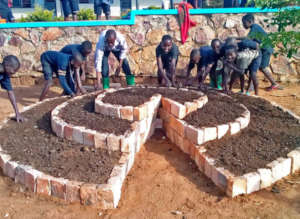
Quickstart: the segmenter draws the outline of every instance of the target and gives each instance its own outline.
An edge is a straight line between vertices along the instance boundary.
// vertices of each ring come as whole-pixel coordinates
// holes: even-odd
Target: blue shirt
[[[259,36],[267,36],[267,34],[261,26],[257,24],[252,24],[250,28],[250,32],[248,33],[248,37],[253,40],[259,43],[259,45],[262,41],[259,38]],[[265,50],[266,50],[271,53],[273,53],[273,48],[271,46],[267,46],[263,48],[260,49]]]
[[[81,49],[81,44],[70,44],[66,46],[61,49],[60,52],[70,55],[75,55],[73,54],[80,53],[82,55],[84,62],[86,59],[86,57],[82,54]]]
[[[206,66],[210,64],[212,64],[216,62],[218,58],[217,54],[214,52],[211,46],[204,46],[200,48],[201,60],[201,64],[202,66]]]
[[[11,91],[12,89],[10,78],[6,73],[0,73],[0,83],[2,88],[8,91]]]
[[[48,63],[52,66],[56,68],[57,70],[66,71],[69,67],[71,59],[72,56],[61,52],[53,51],[48,51],[43,54],[45,54],[45,58]]]

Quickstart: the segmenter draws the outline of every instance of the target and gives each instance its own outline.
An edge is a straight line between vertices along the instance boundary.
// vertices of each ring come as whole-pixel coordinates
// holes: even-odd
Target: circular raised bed
[[[95,93],[74,98],[67,101],[63,98],[58,98],[47,100],[29,107],[24,108],[23,113],[30,115],[30,122],[19,125],[19,129],[14,132],[16,124],[7,119],[0,131],[0,137],[3,143],[0,149],[0,166],[5,174],[37,193],[47,195],[52,195],[71,202],[80,201],[84,204],[95,204],[102,208],[112,208],[117,206],[120,198],[123,181],[133,164],[135,155],[157,127],[164,129],[169,139],[179,147],[183,152],[188,153],[198,166],[213,182],[230,196],[235,196],[241,194],[248,194],[270,185],[281,178],[294,172],[300,168],[300,150],[296,148],[300,143],[298,117],[261,99],[239,96],[229,97],[223,94],[213,93],[204,94],[200,92],[183,89],[156,88],[150,87],[137,87],[116,90],[112,89],[99,94]],[[249,133],[256,129],[260,131],[261,136],[266,137],[263,132],[275,126],[284,128],[282,140],[287,136],[288,148],[277,151],[266,159],[263,164],[258,162],[252,169],[247,169],[247,160],[240,155],[247,153],[243,151],[234,158],[244,159],[241,163],[245,168],[244,172],[237,168],[232,167],[236,162],[233,157],[227,160],[225,156],[229,154],[233,156],[237,145],[247,146],[247,142],[241,142],[243,138],[249,139]],[[273,124],[263,121],[272,116],[276,117]],[[33,159],[36,155],[40,158],[40,164]],[[11,137],[5,138],[9,134],[15,134],[16,138]],[[67,163],[67,159],[72,160],[74,165]],[[280,134],[280,128],[274,133]],[[85,169],[81,162],[89,167]],[[67,166],[74,171],[67,171]],[[250,144],[251,148],[259,148]],[[51,129],[57,136],[52,135]],[[265,146],[268,142],[262,141]],[[249,153],[250,157],[255,155]]]

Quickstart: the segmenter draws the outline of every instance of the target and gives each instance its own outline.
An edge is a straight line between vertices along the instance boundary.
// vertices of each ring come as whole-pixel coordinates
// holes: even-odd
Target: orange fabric
[[[191,5],[185,2],[181,2],[180,4],[179,2],[178,9],[179,21],[181,33],[181,40],[183,45],[185,43],[187,38],[188,38],[188,32],[189,28],[195,26],[196,24],[196,22],[195,22],[190,19],[189,10]]]

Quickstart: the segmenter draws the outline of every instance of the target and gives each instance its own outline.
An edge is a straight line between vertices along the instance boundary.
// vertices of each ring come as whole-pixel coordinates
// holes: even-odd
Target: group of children
[[[211,45],[191,50],[190,59],[187,67],[185,85],[189,85],[194,81],[198,81],[200,89],[206,89],[204,82],[207,76],[210,75],[210,86],[229,93],[235,81],[239,78],[241,86],[241,93],[244,93],[244,88],[245,74],[249,77],[247,92],[249,92],[252,84],[256,95],[258,95],[258,81],[256,75],[259,68],[271,83],[269,90],[277,89],[281,87],[274,81],[268,68],[273,50],[270,46],[260,47],[261,39],[257,36],[266,34],[262,27],[254,23],[254,17],[250,14],[246,14],[242,20],[243,24],[246,29],[250,28],[249,35],[245,38],[237,38],[229,37],[223,42],[218,39],[212,40]],[[41,102],[46,96],[52,83],[53,73],[58,79],[60,84],[64,91],[64,95],[76,96],[87,92],[81,84],[85,79],[85,62],[88,56],[92,51],[92,43],[89,41],[85,41],[80,44],[75,44],[67,45],[59,51],[47,51],[42,54],[40,59],[41,61],[45,83],[40,98]],[[131,71],[127,58],[128,48],[125,37],[114,29],[106,30],[101,33],[96,47],[95,56],[95,66],[97,79],[94,86],[96,90],[101,88],[106,89],[110,87],[109,74],[109,55],[113,54],[119,62],[119,64],[116,69],[115,76],[119,75],[121,67],[126,76],[126,81],[128,86],[135,86],[135,78]],[[178,87],[175,74],[179,53],[179,49],[173,41],[171,35],[164,35],[156,50],[156,57],[158,69],[157,76],[159,84],[168,87],[172,86]],[[10,81],[10,76],[18,71],[20,67],[20,62],[16,56],[9,55],[5,57],[0,65],[0,83],[2,88],[7,90],[9,98],[15,111],[17,121],[21,123],[25,119],[20,115]],[[197,65],[197,73],[196,78],[190,77],[191,71]]]
[[[199,84],[199,88],[202,89],[206,88],[204,82],[208,74],[210,77],[210,86],[214,88],[230,92],[235,81],[239,78],[241,87],[241,93],[244,93],[245,76],[248,75],[248,86],[245,93],[249,95],[253,85],[255,95],[258,95],[258,80],[256,76],[258,71],[260,69],[272,85],[266,90],[282,89],[274,80],[268,68],[270,62],[270,58],[273,52],[273,48],[268,45],[260,46],[262,37],[266,36],[267,34],[262,27],[254,23],[254,17],[250,14],[246,14],[242,20],[244,28],[250,29],[248,36],[235,38],[231,37],[227,38],[224,43],[217,39],[212,40],[211,46],[205,46],[191,51],[189,63],[187,67],[186,80],[185,85],[190,85],[193,80],[197,80]],[[162,38],[162,41],[156,50],[158,69],[158,75],[159,83],[163,83],[167,86],[175,86],[175,71],[178,58],[178,47],[172,42],[172,38],[167,35]],[[190,77],[191,70],[197,65],[197,75],[195,79]],[[160,54],[162,50],[164,53]]]

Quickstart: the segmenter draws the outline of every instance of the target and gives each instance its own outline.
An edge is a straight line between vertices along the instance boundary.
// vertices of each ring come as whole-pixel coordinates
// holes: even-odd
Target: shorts
[[[249,66],[250,73],[254,73],[254,72],[256,73],[260,67],[261,66],[261,62],[262,58],[261,52],[260,52],[258,57],[254,59],[253,60]]]
[[[102,14],[102,10],[105,15],[110,15],[110,5],[108,4],[102,3],[102,0],[94,0],[94,12],[96,15],[100,15]]]
[[[268,67],[270,63],[270,59],[272,54],[270,51],[266,50],[262,50],[262,55],[260,67],[259,69],[264,69]]]
[[[77,13],[79,10],[79,4],[78,0],[61,0],[64,16],[67,17],[72,14],[77,14]]]
[[[46,80],[52,80],[53,74],[54,71],[56,74],[56,76],[58,76],[57,71],[57,69],[52,66],[48,61],[46,55],[47,54],[42,54],[41,59],[42,69],[45,81]]]

